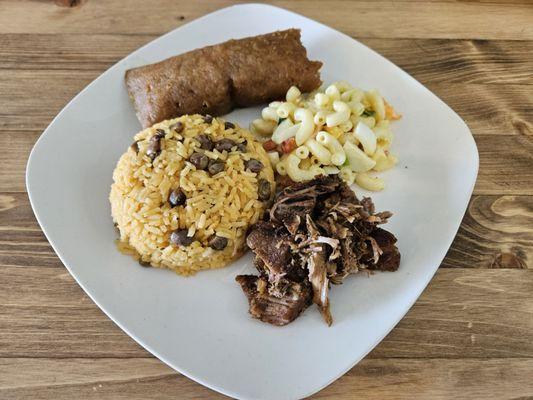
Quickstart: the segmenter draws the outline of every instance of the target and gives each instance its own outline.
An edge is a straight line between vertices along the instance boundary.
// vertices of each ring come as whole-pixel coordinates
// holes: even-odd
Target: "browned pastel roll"
[[[128,70],[125,77],[127,88],[136,110],[137,116],[143,127],[148,127],[163,120],[186,114],[210,114],[215,116],[227,113],[236,107],[245,107],[283,98],[288,89],[294,84],[303,92],[308,92],[317,88],[321,83],[319,71],[323,63],[316,61],[310,61],[300,40],[300,30],[290,29],[258,36],[229,41],[216,45],[194,50],[156,63]]]

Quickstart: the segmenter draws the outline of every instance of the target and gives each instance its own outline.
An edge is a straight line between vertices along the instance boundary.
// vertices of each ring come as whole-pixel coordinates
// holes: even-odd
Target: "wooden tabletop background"
[[[533,399],[533,3],[526,1],[360,1],[280,0],[272,3],[313,18],[354,37],[396,63],[438,95],[464,119],[472,131],[480,153],[479,175],[472,199],[453,245],[428,288],[395,329],[360,363],[340,379],[313,397],[317,399]],[[0,399],[149,399],[215,399],[224,397],[176,373],[141,348],[100,311],[71,278],[42,233],[34,217],[27,197],[24,179],[27,156],[40,134],[68,101],[107,68],[137,48],[164,33],[209,12],[237,2],[206,0],[185,1],[105,0],[36,1],[0,0]]]

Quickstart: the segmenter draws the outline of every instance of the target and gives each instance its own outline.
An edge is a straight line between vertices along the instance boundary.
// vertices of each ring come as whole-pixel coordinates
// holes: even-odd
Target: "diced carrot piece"
[[[391,120],[399,120],[401,117],[401,115],[396,113],[396,112],[392,106],[386,101],[384,99],[385,111],[385,115],[386,119]]]
[[[294,136],[292,137],[282,142],[281,147],[282,152],[286,154],[291,153],[294,149],[298,148],[297,147]]]
[[[273,151],[277,149],[277,145],[274,141],[270,140],[267,141],[263,143],[263,147],[265,151],[269,152]]]

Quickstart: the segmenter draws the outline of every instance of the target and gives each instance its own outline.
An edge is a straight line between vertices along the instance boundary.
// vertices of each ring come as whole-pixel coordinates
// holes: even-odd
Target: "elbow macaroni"
[[[373,177],[365,173],[361,173],[356,175],[355,182],[361,187],[370,191],[380,191],[384,189],[384,182],[381,178],[377,177]]]
[[[274,101],[270,103],[269,102],[269,107],[276,109],[281,105],[284,104],[283,102],[279,101]]]
[[[361,122],[359,122],[354,131],[354,136],[361,144],[365,153],[370,156],[371,156],[375,153],[377,144],[377,140],[376,136],[372,130],[365,124]]]
[[[353,184],[355,180],[356,175],[355,174],[349,167],[344,167],[339,170],[339,175],[346,183],[350,184]]]
[[[294,112],[294,117],[295,121],[301,122],[300,126],[295,136],[296,144],[299,146],[306,142],[310,138],[313,133],[314,129],[313,115],[311,111],[304,108],[299,108]]]
[[[346,81],[338,81],[331,84],[334,85],[341,93],[352,89],[351,85]]]
[[[300,146],[294,150],[294,154],[299,158],[303,160],[308,158],[309,156],[309,149],[307,146],[303,145],[304,146]]]
[[[269,120],[273,121],[277,123],[279,121],[279,117],[275,109],[271,107],[265,107],[262,111],[261,115],[264,120]]]
[[[287,175],[287,171],[285,163],[286,160],[285,160],[277,163],[275,167],[277,172],[281,175],[283,176]]]
[[[343,165],[346,160],[346,155],[343,148],[337,139],[325,131],[322,131],[317,134],[316,138],[317,142],[321,144],[328,149],[331,154],[331,163],[338,166]]]
[[[299,126],[293,124],[293,123],[290,119],[286,119],[281,123],[279,124],[272,134],[271,139],[276,143],[280,144],[284,141],[294,136]]]
[[[340,92],[336,85],[332,84],[326,88],[325,93],[327,95],[333,100],[340,100]]]
[[[328,113],[322,110],[319,111],[315,113],[313,120],[314,124],[318,126],[322,126],[322,125],[326,124],[326,118],[328,114]]]
[[[385,107],[383,99],[379,93],[375,90],[374,90],[367,92],[367,98],[373,109],[375,114],[376,121],[380,121],[384,119],[385,119]]]
[[[272,165],[275,167],[280,161],[279,153],[275,151],[273,152],[268,152],[267,155]]]
[[[325,107],[329,104],[330,100],[329,96],[327,94],[323,93],[317,93],[314,98],[315,103],[317,107]]]
[[[332,166],[327,165],[329,166],[324,166],[323,169],[326,175],[332,175],[339,174],[340,170],[336,167]]]
[[[277,114],[279,118],[287,118],[292,114],[293,114],[296,107],[293,103],[291,103],[285,102],[287,103],[282,103],[276,110]]]
[[[387,151],[380,147],[379,147],[373,157],[373,158],[376,163],[372,169],[379,172],[387,170],[395,166],[398,160],[395,156],[391,154]]]
[[[321,164],[325,165],[329,165],[331,162],[331,154],[328,149],[320,144],[314,139],[308,139],[306,145],[311,153],[312,153]]]
[[[308,169],[300,169],[299,165],[301,161],[298,157],[293,154],[289,154],[285,162],[285,166],[287,174],[292,180],[298,182],[310,180],[319,175],[323,174],[323,169],[317,166],[312,166]]]
[[[348,132],[352,130],[353,128],[353,123],[348,118],[348,120],[340,124],[339,127],[343,132]]]
[[[326,125],[329,127],[333,127],[341,124],[349,120],[350,116],[350,109],[346,103],[336,100],[333,104],[334,113],[330,114],[326,117]]]
[[[351,170],[355,172],[363,172],[371,170],[376,164],[376,162],[365,154],[359,147],[350,142],[346,142],[343,147],[350,166]]]
[[[250,128],[253,133],[256,133],[262,136],[271,136],[274,130],[277,126],[276,122],[271,120],[257,119],[252,122],[252,123]]]
[[[293,103],[296,102],[301,95],[301,93],[299,89],[295,86],[291,86],[287,92],[286,97],[286,101],[289,102]]]
[[[288,175],[293,181],[302,181],[309,180],[320,174],[336,174],[348,184],[354,183],[368,190],[383,190],[384,180],[368,173],[372,171],[380,172],[394,167],[398,161],[396,157],[390,153],[390,146],[394,138],[388,122],[398,119],[398,115],[377,90],[363,91],[345,82],[336,82],[323,89],[319,89],[309,94],[303,94],[295,85],[286,92],[285,101],[274,101],[262,110],[260,119],[254,120],[249,127],[253,133],[264,136],[271,136],[271,140],[278,145],[277,151],[270,151],[267,155],[279,175]]]

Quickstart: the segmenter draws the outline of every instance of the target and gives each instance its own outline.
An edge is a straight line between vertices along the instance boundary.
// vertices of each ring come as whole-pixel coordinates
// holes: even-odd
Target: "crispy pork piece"
[[[250,301],[250,312],[255,318],[277,325],[283,325],[293,320],[307,307],[306,301],[315,303],[328,326],[332,323],[328,294],[331,284],[340,284],[349,275],[365,270],[396,271],[400,263],[400,256],[394,235],[378,226],[385,223],[392,214],[388,212],[377,212],[370,197],[359,200],[351,189],[336,176],[322,176],[311,181],[287,186],[276,195],[267,221],[258,222],[251,227],[246,242],[256,256],[254,263],[261,276],[241,275],[236,278]],[[307,300],[307,290],[311,294]]]
[[[274,224],[269,222],[258,222],[250,232],[247,237],[247,245],[263,263],[264,268],[267,270],[271,280],[279,280],[279,278],[286,274],[288,266],[290,265],[292,256],[291,256],[289,244],[290,240],[289,235]]]
[[[290,29],[258,36],[229,41],[219,44],[198,49],[152,64],[128,70],[125,76],[126,85],[141,125],[145,128],[163,120],[186,114],[208,114],[216,116],[224,114],[236,107],[245,107],[283,98],[290,87],[295,85],[303,92],[312,91],[321,84],[319,73],[322,63],[308,60],[305,48],[300,41],[300,30]]]
[[[397,240],[395,236],[389,232],[380,228],[378,228],[373,231],[372,236],[382,253],[375,264],[369,263],[368,269],[374,270],[395,272],[399,267],[401,256],[395,244]]]
[[[291,322],[299,316],[301,312],[307,308],[311,303],[312,291],[307,283],[299,283],[287,281],[285,286],[280,290],[276,291],[271,289],[278,287],[273,284],[266,281],[266,279],[252,275],[240,275],[236,279],[241,286],[249,302],[249,311],[252,316],[264,322],[279,326],[285,325]]]

